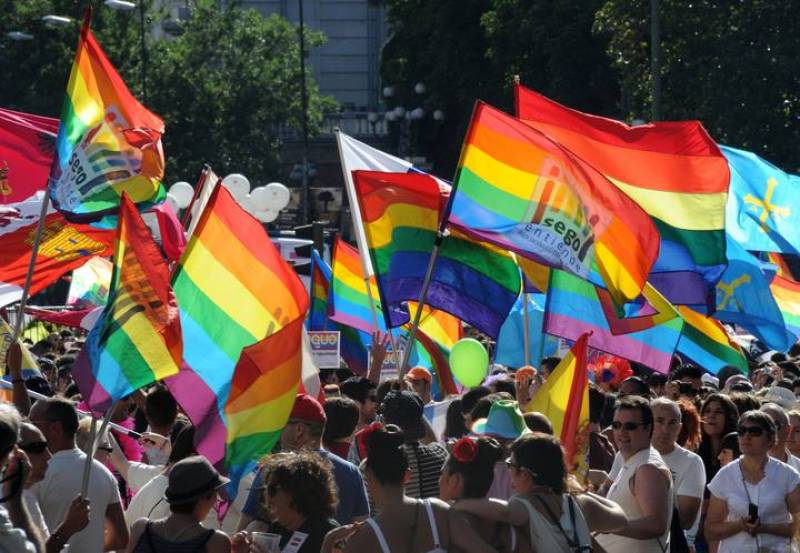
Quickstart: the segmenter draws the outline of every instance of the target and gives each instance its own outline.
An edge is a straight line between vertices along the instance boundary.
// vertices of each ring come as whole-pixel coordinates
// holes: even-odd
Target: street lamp
[[[395,104],[393,108],[387,109],[384,115],[386,121],[394,124],[397,140],[397,153],[402,157],[414,155],[413,148],[423,131],[423,122],[429,114],[434,121],[439,122],[445,120],[445,114],[440,108],[429,112],[423,97],[427,91],[426,85],[422,82],[418,82],[404,92],[391,85],[384,86],[382,91],[384,98],[393,100],[390,104]],[[404,98],[407,103],[403,105]]]
[[[147,53],[145,37],[145,9],[144,0],[139,0],[138,4],[140,15],[140,30],[141,48],[142,64],[141,75],[142,97],[143,103],[147,104],[147,84],[146,80],[147,66]],[[126,0],[105,0],[105,4],[108,8],[120,11],[132,11],[137,7],[137,3]]]
[[[75,19],[66,16],[52,15],[46,15],[41,18],[45,25],[52,28],[57,27],[63,27],[71,24]]]
[[[7,37],[12,40],[17,41],[28,41],[33,40],[34,36],[30,33],[19,31],[13,31],[7,33]]]

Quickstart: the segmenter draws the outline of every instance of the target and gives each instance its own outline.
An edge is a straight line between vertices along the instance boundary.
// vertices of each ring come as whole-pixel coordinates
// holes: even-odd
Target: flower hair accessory
[[[452,456],[459,462],[467,464],[473,462],[476,458],[478,450],[477,442],[467,437],[463,437],[455,442],[452,448]]]

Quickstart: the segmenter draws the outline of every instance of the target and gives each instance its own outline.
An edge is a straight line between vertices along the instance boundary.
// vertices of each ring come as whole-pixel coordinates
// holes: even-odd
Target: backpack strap
[[[579,547],[577,536],[577,530],[574,523],[574,508],[571,501],[568,499],[570,514],[573,526],[574,534],[575,532],[574,539],[571,540],[561,525],[559,520],[547,504],[541,497],[534,495],[532,496],[538,500],[552,525],[558,528],[570,548],[574,549]]]

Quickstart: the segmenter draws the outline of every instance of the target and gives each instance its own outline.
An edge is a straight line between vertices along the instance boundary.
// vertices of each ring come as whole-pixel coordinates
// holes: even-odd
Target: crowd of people
[[[20,345],[11,345],[6,361],[13,390],[0,405],[0,552],[244,553],[280,551],[306,553],[552,552],[665,553],[669,551],[728,553],[797,551],[800,502],[800,391],[800,359],[782,354],[752,365],[747,375],[730,366],[713,375],[676,358],[669,376],[636,367],[623,378],[606,377],[602,363],[594,369],[590,386],[586,454],[579,462],[568,458],[550,420],[541,413],[523,411],[558,363],[557,357],[543,360],[538,369],[491,366],[484,384],[435,402],[432,376],[426,368],[416,366],[402,378],[380,378],[379,362],[363,377],[344,369],[322,372],[324,398],[299,393],[275,449],[235,486],[194,448],[195,430],[163,383],[149,386],[117,404],[110,418],[113,428],[97,436],[69,372],[82,340],[66,331],[30,346],[41,367],[42,377],[22,378]],[[27,393],[31,388],[45,396],[32,403]],[[82,476],[88,466],[88,485],[84,493]]]

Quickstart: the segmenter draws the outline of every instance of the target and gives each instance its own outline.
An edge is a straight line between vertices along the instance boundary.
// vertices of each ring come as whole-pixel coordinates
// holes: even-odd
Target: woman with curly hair
[[[281,535],[280,546],[282,550],[294,535],[307,534],[297,553],[316,553],[320,551],[325,535],[338,525],[333,518],[338,500],[331,464],[311,450],[273,455],[267,462],[263,503],[271,515],[272,521],[267,532]]]
[[[486,498],[494,478],[494,465],[504,456],[504,450],[494,438],[486,437],[475,438],[463,437],[454,443],[450,454],[444,466],[439,480],[440,498],[452,504],[462,499],[477,498]],[[462,513],[468,524],[477,531],[481,538],[501,552],[527,552],[532,550],[524,535],[511,525],[479,518],[469,513]]]
[[[682,426],[681,430],[678,436],[677,443],[682,447],[692,452],[696,452],[702,440],[701,423],[701,419],[697,407],[689,399],[683,398],[676,402],[680,410]]]

